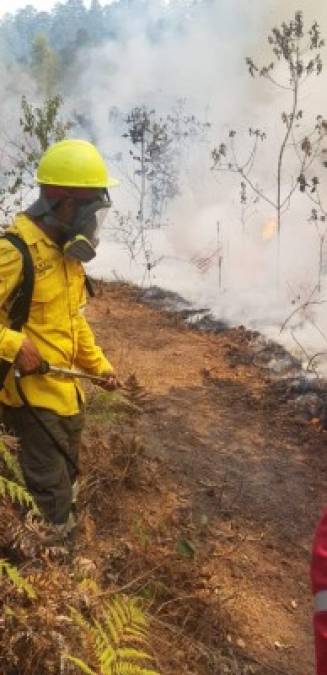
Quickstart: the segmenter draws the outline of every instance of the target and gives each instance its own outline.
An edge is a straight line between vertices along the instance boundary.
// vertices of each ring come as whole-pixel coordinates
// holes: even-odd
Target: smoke
[[[130,262],[127,252],[105,240],[92,272],[107,277],[113,274],[139,282],[151,282],[179,291],[197,305],[209,307],[220,317],[233,323],[241,323],[258,328],[294,346],[289,332],[279,338],[280,326],[296,305],[309,297],[318,279],[319,239],[313,224],[308,222],[311,206],[296,192],[291,207],[284,215],[279,259],[277,263],[277,241],[262,234],[266,223],[274,222],[275,216],[273,208],[261,201],[248,208],[245,222],[240,222],[239,181],[228,175],[213,176],[209,149],[225,137],[229,128],[240,129],[240,153],[245,159],[249,146],[246,133],[250,126],[263,128],[269,139],[260,149],[254,175],[271,198],[276,199],[277,150],[282,138],[281,112],[289,109],[289,95],[265,82],[249,78],[245,65],[245,56],[250,55],[262,65],[271,58],[266,37],[273,27],[290,18],[298,8],[303,11],[307,27],[316,19],[327,36],[327,8],[324,2],[271,2],[235,2],[209,2],[182,33],[170,31],[157,44],[149,39],[137,19],[125,33],[124,46],[111,44],[93,52],[80,65],[81,76],[73,96],[76,106],[91,115],[94,137],[105,152],[112,156],[122,147],[121,137],[109,130],[108,107],[116,106],[124,112],[139,104],[145,104],[164,114],[173,107],[177,98],[185,98],[190,111],[213,125],[206,145],[192,147],[180,167],[184,189],[169,210],[171,226],[152,235],[154,258],[161,261],[147,276],[143,265]],[[301,103],[305,112],[303,122],[304,128],[311,129],[318,113],[324,113],[326,78],[324,73],[320,78],[312,78],[303,89]],[[322,337],[300,311],[292,323],[297,336],[309,351],[322,348]],[[284,177],[284,191],[296,181],[298,167],[289,149]],[[129,186],[123,185],[113,196],[118,209],[129,208]],[[318,313],[317,322],[324,328],[323,312]],[[278,73],[283,82],[284,72]]]
[[[163,115],[174,109],[177,99],[185,99],[187,111],[212,125],[204,142],[189,145],[180,158],[181,192],[169,208],[167,215],[170,225],[152,234],[153,261],[161,261],[147,273],[142,262],[130,260],[128,252],[105,235],[95,262],[91,266],[92,274],[105,278],[120,277],[140,283],[155,283],[180,292],[196,305],[210,307],[221,319],[258,328],[293,345],[290,331],[279,337],[280,326],[295,307],[309,297],[318,280],[319,238],[313,224],[308,222],[311,206],[296,190],[290,209],[284,213],[279,259],[273,225],[267,236],[267,224],[275,221],[274,209],[262,200],[249,205],[242,223],[239,180],[235,176],[220,174],[216,176],[211,170],[211,149],[226,138],[229,128],[240,130],[237,143],[241,157],[246,158],[249,147],[248,127],[259,127],[266,131],[269,140],[260,147],[253,175],[273,201],[276,196],[277,153],[283,133],[281,113],[289,108],[289,94],[260,79],[253,80],[247,73],[244,57],[251,56],[262,65],[271,59],[267,37],[272,28],[290,19],[296,10],[302,10],[307,28],[316,19],[327,39],[327,5],[324,0],[265,0],[208,0],[199,4],[196,12],[188,19],[187,3],[167,3],[164,15],[161,3],[153,3],[148,21],[155,25],[159,16],[165,27],[159,35],[145,27],[139,2],[116,13],[120,37],[118,41],[81,53],[65,96],[67,111],[84,117],[84,127],[78,131],[96,142],[109,161],[112,172],[121,178],[121,186],[112,195],[115,205],[122,213],[135,208],[130,186],[124,175],[123,165],[131,171],[126,140],[122,139],[122,125],[108,113],[113,109],[126,113],[134,106],[143,104]],[[318,113],[325,114],[326,72],[318,78],[310,78],[301,92],[301,105],[305,113],[302,125],[310,131]],[[327,347],[322,336],[309,319],[299,311],[292,323],[297,338],[309,352]],[[298,167],[289,146],[283,182],[284,191],[296,181]],[[316,307],[314,320],[322,331],[327,333],[322,305]],[[17,109],[17,95],[12,91],[6,105]],[[312,169],[313,176],[317,169],[326,185],[327,178],[318,162]],[[126,160],[126,166],[115,160],[119,152]],[[5,101],[11,84],[2,84]],[[326,50],[322,49],[323,57],[326,64]],[[276,73],[283,79],[283,69]]]
[[[19,127],[20,109],[20,103],[22,95],[27,95],[31,101],[37,101],[37,88],[36,84],[26,71],[21,68],[18,64],[13,64],[9,67],[0,62],[0,87],[1,101],[0,105],[1,115],[1,127],[0,136],[2,161],[1,168],[4,169],[3,162],[9,151],[9,155],[14,154],[13,142],[17,141],[17,131]],[[10,144],[12,147],[12,152],[10,152]]]

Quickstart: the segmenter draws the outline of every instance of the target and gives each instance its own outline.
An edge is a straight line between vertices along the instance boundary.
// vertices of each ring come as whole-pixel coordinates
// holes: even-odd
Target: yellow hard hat
[[[119,181],[110,176],[108,169],[102,157],[94,145],[84,140],[72,139],[57,142],[48,148],[41,158],[37,172],[37,182],[40,184],[66,187],[89,188],[109,188],[119,185]]]

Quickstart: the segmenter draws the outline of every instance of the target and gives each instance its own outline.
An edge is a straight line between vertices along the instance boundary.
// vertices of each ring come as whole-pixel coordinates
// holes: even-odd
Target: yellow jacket
[[[93,374],[111,373],[113,369],[100,348],[95,345],[94,336],[83,314],[85,303],[85,276],[82,264],[76,260],[65,258],[57,245],[51,240],[25,214],[18,214],[10,231],[20,236],[27,243],[33,259],[35,272],[35,284],[29,318],[22,332],[17,332],[8,328],[8,309],[12,293],[22,280],[22,255],[6,238],[0,238],[0,357],[13,363],[26,335],[31,339],[44,359],[53,365],[66,368],[79,368]],[[79,381],[72,378],[65,379],[52,375],[28,375],[21,381],[27,398],[31,405],[44,407],[66,416],[76,414],[80,409],[79,401],[84,399],[83,390]],[[23,405],[15,387],[12,367],[0,395],[0,402],[16,407]]]

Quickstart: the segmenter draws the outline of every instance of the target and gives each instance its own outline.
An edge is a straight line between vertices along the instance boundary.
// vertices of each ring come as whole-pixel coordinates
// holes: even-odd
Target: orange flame
[[[264,241],[268,241],[275,237],[277,233],[277,222],[273,220],[267,222],[262,226],[262,230],[261,232],[262,238]]]

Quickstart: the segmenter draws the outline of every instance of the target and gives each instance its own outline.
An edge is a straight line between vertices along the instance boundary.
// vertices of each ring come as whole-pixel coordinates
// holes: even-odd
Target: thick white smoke
[[[212,2],[183,35],[171,34],[157,44],[150,43],[142,30],[127,29],[124,50],[112,44],[93,52],[80,66],[81,74],[74,96],[77,107],[88,108],[93,121],[97,140],[104,150],[115,149],[122,143],[110,131],[108,124],[108,106],[114,105],[126,111],[134,105],[145,103],[164,113],[170,109],[177,98],[186,97],[190,111],[213,123],[209,144],[194,149],[183,168],[183,191],[170,210],[171,226],[153,237],[153,244],[157,259],[165,256],[152,272],[151,281],[179,291],[195,303],[211,307],[220,318],[257,327],[276,337],[283,321],[294,307],[293,302],[306,299],[317,282],[319,241],[313,225],[308,222],[311,205],[297,194],[283,220],[280,261],[276,263],[276,240],[265,237],[262,231],[265,225],[275,219],[274,210],[262,201],[248,209],[246,223],[240,223],[239,182],[226,174],[215,178],[210,170],[210,147],[226,136],[228,128],[240,129],[240,153],[246,156],[248,126],[259,127],[268,133],[268,140],[261,148],[254,177],[274,200],[276,191],[277,150],[282,136],[281,113],[290,107],[289,95],[263,81],[252,80],[247,72],[244,60],[248,54],[263,63],[270,59],[266,38],[272,27],[290,19],[297,9],[302,9],[307,27],[316,19],[327,36],[327,8],[324,2],[268,2],[244,2]],[[101,276],[109,276],[113,272],[139,282],[145,279],[143,266],[131,265],[126,252],[105,241],[93,270]],[[303,124],[310,130],[318,113],[324,114],[326,74],[307,82],[301,93],[301,103],[305,112]],[[297,337],[309,352],[324,348],[322,335],[300,315],[295,318]],[[287,154],[284,177],[285,192],[297,175],[298,165],[293,161],[291,147]],[[208,258],[218,245],[217,221],[220,225],[219,240],[222,258],[220,272],[217,256],[207,271],[198,269],[202,259]],[[120,209],[129,204],[129,189],[124,183],[114,196]],[[324,311],[320,311],[317,321],[324,332]],[[287,331],[285,339],[293,341]]]

